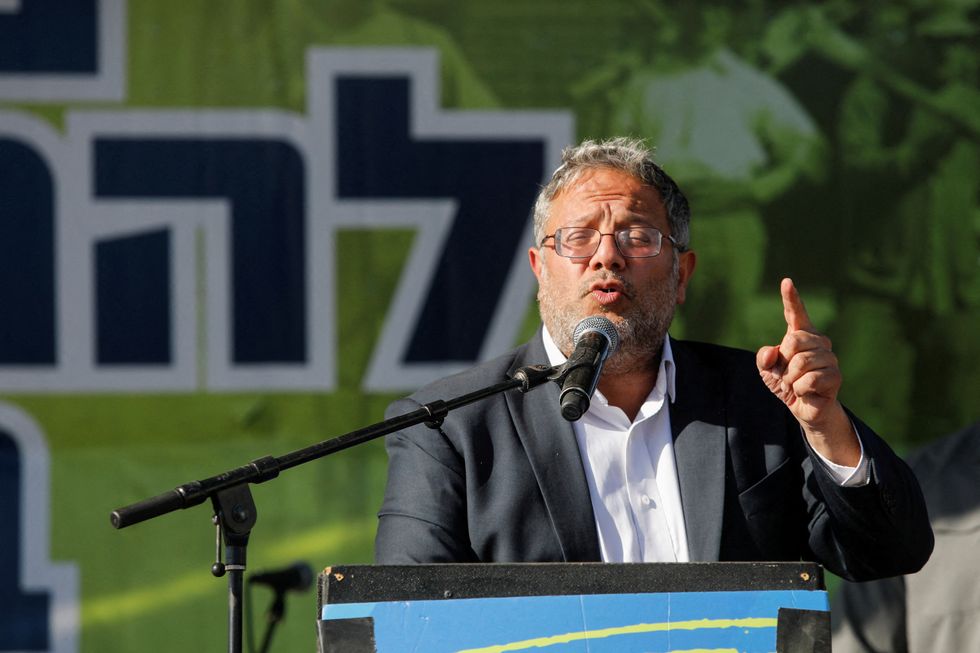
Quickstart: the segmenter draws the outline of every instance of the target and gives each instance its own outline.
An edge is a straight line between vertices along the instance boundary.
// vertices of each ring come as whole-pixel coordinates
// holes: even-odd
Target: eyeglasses
[[[589,258],[595,254],[603,236],[613,236],[620,254],[628,258],[642,258],[655,257],[661,253],[664,236],[659,229],[652,227],[630,227],[617,230],[613,233],[602,233],[596,229],[580,227],[565,227],[557,229],[552,235],[545,236],[541,242],[540,247],[549,239],[554,239],[554,249],[558,255],[569,258]],[[683,250],[671,236],[665,237],[677,250]]]

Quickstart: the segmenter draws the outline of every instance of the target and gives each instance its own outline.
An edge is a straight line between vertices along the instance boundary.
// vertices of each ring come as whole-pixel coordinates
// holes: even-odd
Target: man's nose
[[[611,233],[607,234],[600,234],[600,239],[597,250],[593,255],[590,261],[590,267],[593,269],[622,269],[625,265],[625,258],[619,250],[615,234]]]

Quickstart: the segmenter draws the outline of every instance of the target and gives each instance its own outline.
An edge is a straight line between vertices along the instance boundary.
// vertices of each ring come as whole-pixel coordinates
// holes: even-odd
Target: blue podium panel
[[[329,569],[320,577],[320,650],[324,653],[502,653],[512,651],[555,653],[706,653],[829,652],[829,622],[828,601],[819,568],[801,563],[721,563],[690,565],[453,565],[413,568],[354,567]]]
[[[322,620],[358,619],[373,622],[374,650],[378,653],[399,653],[422,651],[429,653],[501,653],[509,651],[546,651],[556,653],[584,653],[723,652],[769,653],[777,650],[777,626],[781,609],[828,611],[826,591],[774,591],[649,593],[634,594],[543,596],[404,601],[326,605],[322,609]]]

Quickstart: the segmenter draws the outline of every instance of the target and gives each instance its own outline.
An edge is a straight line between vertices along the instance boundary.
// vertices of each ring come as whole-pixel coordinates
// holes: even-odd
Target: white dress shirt
[[[583,463],[595,518],[602,560],[608,562],[689,562],[688,544],[675,462],[669,412],[667,402],[676,400],[675,367],[669,339],[666,335],[656,383],[632,423],[620,408],[611,405],[599,390],[595,391],[589,410],[577,421],[572,424]],[[861,460],[855,468],[837,465],[820,456],[835,479],[842,485],[859,485],[867,482],[866,463],[862,448]],[[559,365],[567,360],[544,327],[543,340],[550,364]]]

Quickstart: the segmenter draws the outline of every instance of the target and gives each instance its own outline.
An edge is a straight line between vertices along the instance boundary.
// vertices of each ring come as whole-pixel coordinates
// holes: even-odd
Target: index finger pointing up
[[[813,326],[799,293],[793,282],[790,278],[783,278],[780,289],[781,293],[784,311],[784,315],[787,325],[787,333],[800,330],[809,331],[813,331]]]

